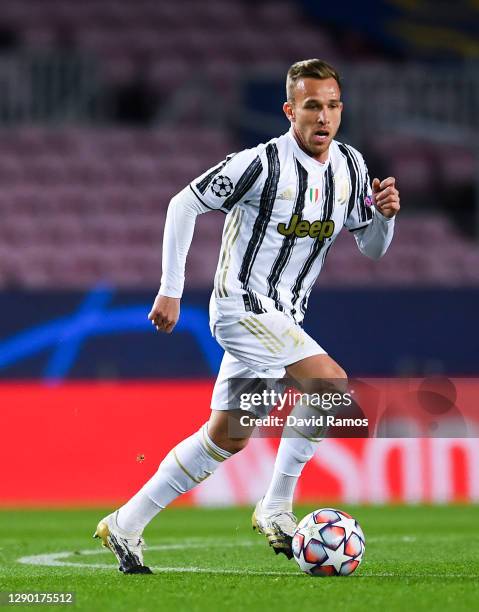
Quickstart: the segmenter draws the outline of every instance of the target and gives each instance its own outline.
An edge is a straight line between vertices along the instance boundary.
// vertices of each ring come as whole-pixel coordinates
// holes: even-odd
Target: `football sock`
[[[283,511],[287,512],[292,510],[294,492],[300,475],[304,466],[315,453],[319,439],[307,439],[303,437],[288,437],[291,432],[284,432],[287,434],[282,437],[278,450],[271,482],[262,502],[262,507],[266,514],[272,514],[276,512]]]
[[[140,490],[124,505],[119,509],[116,519],[119,528],[129,533],[141,533],[147,524],[160,512],[162,508],[153,502],[143,490]]]
[[[263,509],[268,515],[280,511],[292,511],[294,493],[298,480],[305,465],[315,453],[320,437],[323,432],[321,428],[314,424],[306,426],[285,426],[283,432],[281,441],[278,450],[271,482],[262,502]],[[307,400],[304,395],[302,400],[295,405],[291,414],[307,423],[311,417],[317,415],[315,408]]]
[[[156,514],[163,509],[177,497],[193,488],[214,472],[232,453],[218,447],[211,439],[208,434],[207,423],[196,432],[173,448],[161,463],[157,471],[136,495],[120,509],[118,516],[118,525],[124,530],[141,531]]]

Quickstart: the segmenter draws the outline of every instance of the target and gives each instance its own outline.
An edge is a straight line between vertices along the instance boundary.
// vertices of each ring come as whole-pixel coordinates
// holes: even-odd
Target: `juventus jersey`
[[[371,206],[371,188],[366,165],[360,153],[351,146],[334,141],[330,145],[328,162],[321,164],[300,149],[291,131],[266,143],[230,156],[189,184],[190,195],[196,200],[197,212],[220,210],[226,214],[222,243],[214,284],[214,295],[217,299],[235,296],[243,297],[248,308],[258,313],[276,309],[290,316],[299,324],[303,319],[311,290],[324,264],[327,254],[343,226],[359,234],[373,222],[382,226],[391,225],[390,229],[379,228],[380,239],[388,245],[392,237],[392,220],[386,219]],[[162,285],[166,296],[168,283],[164,274]]]

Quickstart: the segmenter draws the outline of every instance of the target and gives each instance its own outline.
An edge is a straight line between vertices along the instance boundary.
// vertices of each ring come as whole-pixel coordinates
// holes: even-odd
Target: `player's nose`
[[[328,123],[328,117],[326,112],[323,108],[318,114],[317,122],[320,124],[324,125]]]

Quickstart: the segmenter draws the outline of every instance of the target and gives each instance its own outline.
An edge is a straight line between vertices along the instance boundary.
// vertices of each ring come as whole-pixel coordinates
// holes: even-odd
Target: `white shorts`
[[[327,354],[325,350],[288,316],[278,311],[256,314],[245,311],[243,303],[232,298],[213,299],[210,305],[210,324],[213,335],[225,351],[212,395],[211,408],[215,410],[231,410],[239,407],[228,404],[228,380],[232,378],[257,378],[278,379],[283,378],[286,372],[284,367],[311,356],[321,354]]]

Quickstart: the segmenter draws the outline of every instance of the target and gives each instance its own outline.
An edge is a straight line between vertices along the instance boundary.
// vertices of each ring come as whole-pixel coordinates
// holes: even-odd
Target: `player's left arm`
[[[370,203],[371,220],[367,226],[354,232],[357,245],[361,253],[370,258],[377,260],[385,254],[392,240],[394,233],[395,218],[400,208],[399,199],[399,192],[396,187],[394,177],[389,177],[381,181],[376,178],[372,181]]]
[[[383,216],[389,219],[394,218],[400,210],[400,198],[398,189],[396,187],[396,181],[395,177],[389,177],[381,181],[377,178],[374,179],[372,183],[372,195],[373,203]]]
[[[400,208],[399,192],[396,186],[396,181],[394,177],[389,177],[383,180],[376,178],[370,183],[368,170],[364,158],[354,147],[347,146],[350,161],[355,161],[350,166],[353,171],[350,176],[356,179],[352,182],[348,208],[348,214],[345,220],[345,227],[354,234],[357,245],[361,253],[370,258],[377,260],[385,254],[392,240],[394,233],[395,218]]]

